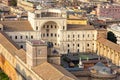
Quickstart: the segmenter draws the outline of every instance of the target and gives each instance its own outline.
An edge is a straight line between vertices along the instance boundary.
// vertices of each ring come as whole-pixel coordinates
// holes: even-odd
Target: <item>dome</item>
[[[116,30],[114,31],[119,31],[120,33],[120,24],[113,24],[112,26],[111,24],[111,29]]]

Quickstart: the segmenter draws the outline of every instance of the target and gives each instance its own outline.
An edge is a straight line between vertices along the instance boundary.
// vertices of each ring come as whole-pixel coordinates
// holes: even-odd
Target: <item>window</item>
[[[51,37],[53,37],[53,33],[51,33]]]
[[[79,48],[79,43],[78,46]]]
[[[17,39],[17,36],[15,36],[15,39]]]
[[[74,47],[74,44],[73,45]]]
[[[65,26],[63,26],[63,31],[65,28]]]
[[[78,33],[78,37],[79,39],[79,35]]]
[[[73,37],[74,39],[74,34]]]
[[[43,33],[43,37],[45,37],[45,33]]]
[[[20,36],[20,39],[22,39],[22,36]]]
[[[71,35],[68,35],[68,39],[70,36]]]
[[[31,39],[33,39],[33,36],[31,36]]]
[[[83,37],[84,39],[84,35],[83,33]]]
[[[79,52],[79,49],[76,51]]]
[[[89,33],[88,36],[89,38]]]
[[[1,28],[0,28],[1,31],[3,29]]]
[[[68,46],[69,48],[69,43]]]
[[[49,36],[48,32],[47,34],[47,38]]]
[[[55,33],[55,38],[57,36]]]
[[[47,25],[47,28],[49,28],[49,25]]]
[[[38,26],[36,26],[36,30],[38,30]]]
[[[56,24],[55,27],[56,29]]]
[[[87,47],[89,47],[89,44],[87,44]]]
[[[51,27],[52,28],[53,28],[52,24]]]
[[[45,28],[45,25],[43,25],[43,28]]]
[[[20,48],[23,48],[23,45],[21,45]]]
[[[55,44],[56,46],[56,43]]]
[[[26,36],[26,39],[28,39],[28,36]]]

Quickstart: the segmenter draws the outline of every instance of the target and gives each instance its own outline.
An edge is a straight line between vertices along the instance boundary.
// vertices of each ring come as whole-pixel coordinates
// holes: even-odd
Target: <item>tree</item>
[[[117,39],[113,32],[109,31],[107,34],[107,39],[115,43],[117,42]]]
[[[11,6],[17,6],[17,0],[11,0]]]

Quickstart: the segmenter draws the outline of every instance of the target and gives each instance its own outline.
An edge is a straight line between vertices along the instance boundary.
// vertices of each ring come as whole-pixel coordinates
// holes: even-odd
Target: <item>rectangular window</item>
[[[15,39],[17,39],[17,36],[15,36]]]
[[[19,37],[22,39],[22,36]]]
[[[33,39],[33,36],[31,36],[31,39]]]
[[[36,26],[36,30],[38,30],[38,26]]]
[[[83,33],[83,37],[84,39],[84,35]]]
[[[28,36],[26,36],[26,39],[28,39]]]

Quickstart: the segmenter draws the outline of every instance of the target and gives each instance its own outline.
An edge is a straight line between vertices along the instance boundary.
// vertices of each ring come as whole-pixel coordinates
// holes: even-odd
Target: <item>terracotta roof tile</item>
[[[88,25],[83,25],[71,24],[67,24],[67,29],[70,30],[94,30],[96,29],[92,26]]]
[[[4,27],[4,30],[7,31],[33,31],[33,30],[29,22],[27,21],[0,21],[0,25],[1,23]]]
[[[33,71],[45,80],[78,80],[75,76],[70,73],[60,66],[59,65],[51,64],[47,62],[44,62],[44,63],[33,68]]]
[[[99,38],[97,41],[106,46],[118,52],[120,52],[120,46],[119,45],[112,42],[108,40],[103,38]]]

